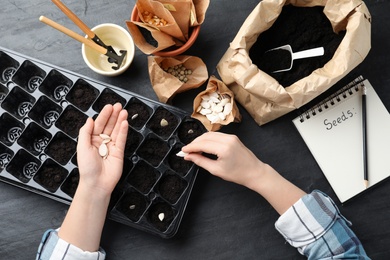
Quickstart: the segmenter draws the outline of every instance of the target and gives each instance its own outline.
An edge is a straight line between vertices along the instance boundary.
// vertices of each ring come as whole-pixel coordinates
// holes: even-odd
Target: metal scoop
[[[291,62],[289,67],[287,68],[274,71],[271,72],[274,73],[275,73],[287,71],[291,70],[294,60],[312,57],[320,56],[324,55],[324,48],[322,47],[315,48],[302,51],[294,53],[291,46],[289,45],[284,45],[279,47],[268,50],[267,52],[269,52],[277,50],[285,50],[289,52],[291,56]]]

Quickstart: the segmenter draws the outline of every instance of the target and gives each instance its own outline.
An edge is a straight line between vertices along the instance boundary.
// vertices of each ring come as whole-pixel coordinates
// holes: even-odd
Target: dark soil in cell
[[[131,101],[125,108],[128,112],[128,123],[133,127],[139,129],[143,127],[149,118],[151,113],[151,108],[149,107],[145,104],[139,101]]]
[[[142,135],[136,131],[131,128],[129,128],[127,138],[125,149],[125,156],[129,157],[134,153],[136,149],[139,145],[142,140]]]
[[[93,103],[97,97],[99,93],[99,91],[95,88],[83,80],[78,80],[73,87],[69,92],[66,97],[67,100],[77,107],[83,111],[87,111],[89,108]]]
[[[116,103],[121,103],[123,107],[124,106],[126,102],[126,100],[118,94],[111,90],[107,88],[103,90],[103,91],[99,97],[96,101],[93,106],[93,109],[98,112],[100,112],[103,108],[105,105],[110,104],[114,105]]]
[[[73,140],[65,135],[61,133],[58,133],[51,141],[47,147],[45,152],[51,157],[58,162],[63,165],[65,165],[71,158],[74,153],[75,155],[77,143]]]
[[[148,212],[148,220],[154,227],[163,232],[166,231],[169,226],[173,220],[175,216],[175,214],[172,208],[168,203],[162,202],[158,202],[151,206],[151,207]],[[164,219],[160,220],[159,216],[162,212],[164,215]]]
[[[147,138],[141,145],[137,151],[138,155],[150,163],[154,166],[158,166],[167,153],[169,149],[167,143],[163,141],[158,138],[150,136],[147,137]]]
[[[73,198],[77,188],[79,181],[79,172],[77,168],[71,172],[61,187],[61,190],[68,195]]]
[[[179,122],[177,117],[165,108],[160,107],[156,109],[156,110],[149,122],[148,124],[148,128],[149,128],[155,133],[160,136],[164,138],[166,138],[170,136],[177,126]],[[167,125],[162,124],[162,120],[166,120],[167,124]]]
[[[159,182],[158,186],[158,190],[161,196],[168,201],[173,204],[176,203],[184,191],[187,185],[187,182],[173,172],[171,171],[167,171],[164,176],[163,176]]]
[[[323,67],[333,56],[337,48],[345,35],[345,30],[338,33],[334,32],[330,22],[323,12],[323,7],[319,6],[315,7],[296,7],[291,5],[284,6],[280,15],[272,26],[266,31],[260,34],[256,42],[249,51],[249,55],[253,62],[258,68],[274,77],[281,85],[286,87],[311,74],[315,69]],[[286,72],[272,73],[275,67],[282,62],[277,58],[265,55],[266,51],[286,44],[290,44],[294,53],[295,52],[323,46],[325,51],[324,56],[295,60],[292,70]]]
[[[183,121],[179,127],[178,132],[178,136],[181,142],[185,144],[189,144],[191,142],[197,137],[208,131],[204,128],[204,127],[200,121],[193,119],[186,119],[188,120]]]
[[[126,193],[121,199],[117,205],[117,209],[121,212],[127,217],[134,222],[137,222],[145,211],[147,206],[147,203],[145,197],[141,194],[137,192],[133,191],[133,192]]]
[[[49,159],[49,160],[45,161],[45,162],[37,173],[34,177],[34,180],[39,184],[51,192],[55,192],[59,187],[68,175],[68,171]]]
[[[139,163],[135,165],[134,169],[130,172],[127,182],[142,193],[146,193],[149,192],[156,182],[156,181],[158,177],[158,172],[152,167],[146,163],[142,161],[139,162]]]
[[[86,115],[75,108],[71,106],[68,106],[57,121],[56,126],[72,137],[75,138],[77,137],[80,129],[84,124],[86,121],[88,117]]]
[[[193,164],[192,162],[184,160],[183,158],[176,155],[181,149],[180,147],[175,147],[177,148],[173,149],[172,150],[169,154],[168,159],[168,163],[171,169],[175,171],[180,174],[180,175],[185,176],[190,169]]]

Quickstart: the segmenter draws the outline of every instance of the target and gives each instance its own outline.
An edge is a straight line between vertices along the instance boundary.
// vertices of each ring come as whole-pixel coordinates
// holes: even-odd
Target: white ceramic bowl
[[[82,44],[82,55],[85,62],[92,70],[99,74],[107,76],[116,76],[126,71],[132,62],[134,57],[135,49],[134,43],[132,38],[128,32],[122,27],[115,24],[105,23],[106,24],[101,24],[91,29],[107,46],[112,46],[117,53],[120,54],[119,50],[127,50],[126,56],[118,70],[115,70],[111,67],[117,64],[108,62],[108,56],[104,55],[84,44]]]

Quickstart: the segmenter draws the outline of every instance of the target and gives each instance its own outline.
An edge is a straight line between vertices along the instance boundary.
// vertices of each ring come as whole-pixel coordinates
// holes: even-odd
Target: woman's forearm
[[[58,236],[65,241],[74,245],[85,251],[95,252],[99,249],[101,235],[106,216],[108,205],[110,200],[110,196],[106,194],[99,194],[99,192],[94,193],[89,189],[85,188],[83,185],[79,185],[69,210],[58,233]]]

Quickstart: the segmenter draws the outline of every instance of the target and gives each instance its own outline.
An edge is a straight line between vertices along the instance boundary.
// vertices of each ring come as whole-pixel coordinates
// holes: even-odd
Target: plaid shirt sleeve
[[[313,191],[312,193],[304,196],[283,214],[280,217],[275,224],[276,229],[281,233],[288,243],[297,248],[300,253],[308,257],[308,259],[369,259],[364,250],[362,244],[350,228],[351,224],[339,211],[332,199],[325,194],[319,191]]]
[[[58,237],[58,230],[49,229],[51,230],[46,231],[42,238],[41,242],[38,249],[36,260],[53,260],[57,259],[70,260],[104,260],[106,255],[103,249],[100,248],[98,252],[92,252],[84,251],[74,245],[70,244]]]

